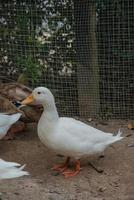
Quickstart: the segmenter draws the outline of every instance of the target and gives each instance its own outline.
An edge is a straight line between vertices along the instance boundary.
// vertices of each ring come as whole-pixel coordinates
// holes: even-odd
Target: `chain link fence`
[[[100,118],[125,118],[132,119],[134,115],[134,11],[134,0],[128,0],[61,0],[57,1],[53,0],[24,0],[20,1],[14,0],[11,1],[8,0],[1,2],[0,9],[0,47],[1,51],[0,58],[0,75],[1,81],[7,82],[11,80],[16,80],[21,78],[25,79],[25,83],[33,87],[42,85],[51,89],[54,93],[59,111],[61,115],[76,116],[87,118],[93,117]]]

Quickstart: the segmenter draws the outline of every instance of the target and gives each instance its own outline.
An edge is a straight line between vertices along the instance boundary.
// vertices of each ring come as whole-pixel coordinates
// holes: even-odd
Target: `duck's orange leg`
[[[69,161],[70,161],[70,157],[67,157],[67,158],[63,164],[54,165],[52,168],[52,170],[58,171],[61,172],[65,171],[68,167]]]
[[[80,172],[81,169],[80,164],[80,160],[77,160],[75,164],[75,170],[71,170],[73,171],[69,170],[63,171],[62,173],[65,177],[66,178],[72,177],[76,175]]]

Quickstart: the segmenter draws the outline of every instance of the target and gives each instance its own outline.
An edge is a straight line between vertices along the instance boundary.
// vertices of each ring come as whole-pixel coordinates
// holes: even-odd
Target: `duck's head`
[[[35,88],[30,96],[29,96],[21,102],[23,105],[29,104],[33,102],[34,101],[36,101],[38,104],[45,105],[53,104],[54,100],[54,98],[51,92],[48,88],[42,87],[39,87]]]

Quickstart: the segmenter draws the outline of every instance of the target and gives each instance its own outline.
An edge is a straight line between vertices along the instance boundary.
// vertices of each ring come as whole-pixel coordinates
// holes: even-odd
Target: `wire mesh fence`
[[[0,11],[1,15],[0,20],[1,25],[0,30],[1,34],[0,39],[0,47],[1,51],[0,60],[0,74],[1,80],[11,79],[16,80],[21,77],[24,77],[32,87],[42,85],[52,89],[55,95],[58,109],[62,115],[74,116],[78,116],[87,118],[91,117],[112,118],[133,118],[134,114],[134,32],[134,1],[130,0],[116,0],[112,1],[106,0],[61,0],[57,1],[53,0],[24,0],[20,1],[14,0],[11,1],[7,0],[0,3]]]

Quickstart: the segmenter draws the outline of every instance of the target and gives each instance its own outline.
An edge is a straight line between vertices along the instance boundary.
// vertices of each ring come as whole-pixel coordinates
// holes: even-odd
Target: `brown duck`
[[[0,112],[3,113],[13,114],[14,113],[21,112],[22,114],[22,116],[19,121],[12,125],[5,138],[6,139],[13,139],[15,134],[21,132],[25,129],[26,125],[26,123],[31,122],[38,122],[39,119],[42,112],[42,108],[38,105],[32,104],[29,106],[21,106],[20,102],[28,96],[32,91],[32,89],[22,84],[16,83],[17,82],[12,82],[10,83],[0,83]]]

